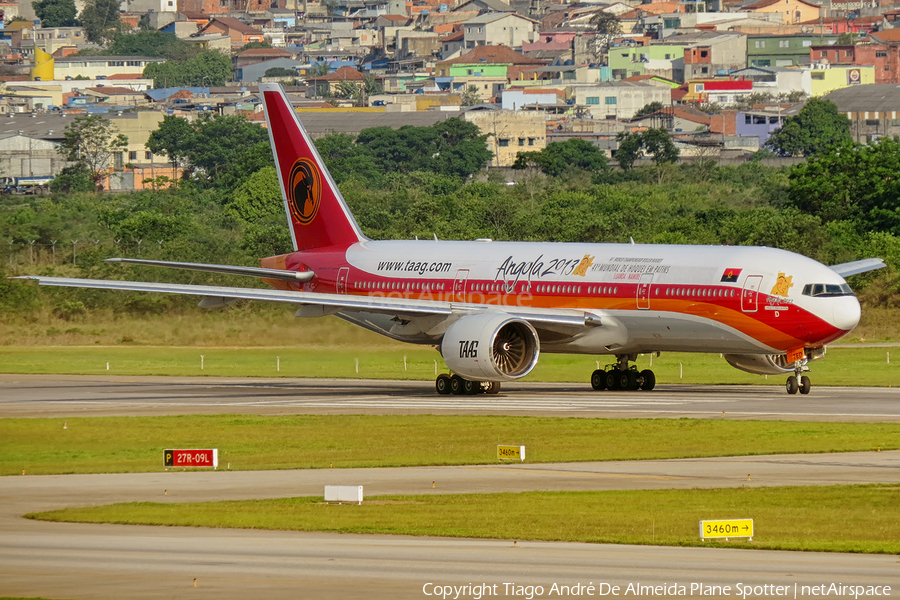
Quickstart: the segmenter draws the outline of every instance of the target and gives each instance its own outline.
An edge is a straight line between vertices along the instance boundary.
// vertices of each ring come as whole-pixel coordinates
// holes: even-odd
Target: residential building
[[[165,62],[162,58],[134,56],[72,56],[55,59],[55,79],[73,79],[78,76],[87,77],[91,79],[106,79],[116,75],[128,75],[138,77],[142,77],[144,70],[149,63]]]
[[[621,82],[610,82],[592,86],[579,86],[572,89],[576,106],[585,108],[595,119],[631,119],[636,112],[648,104],[658,102],[668,105],[671,100],[671,93],[669,89],[659,86],[643,83]]]
[[[142,91],[136,91],[126,87],[110,86],[98,86],[94,87],[85,88],[82,93],[86,96],[93,99],[93,104],[101,104],[116,107],[134,107],[148,104],[149,100]]]
[[[810,72],[811,84],[811,95],[815,97],[822,96],[838,89],[849,87],[860,89],[863,85],[875,83],[875,67],[867,66],[821,65],[815,65]]]
[[[765,108],[745,111],[738,111],[735,120],[735,132],[741,137],[756,137],[760,148],[764,146],[773,132],[783,126],[785,119],[788,115],[782,106],[770,106]]]
[[[501,103],[502,110],[523,110],[529,108],[535,109],[539,107],[566,107],[566,96],[563,90],[552,88],[508,88],[502,92]]]
[[[873,66],[875,70],[875,83],[900,83],[900,44],[893,44],[875,43],[871,37],[869,41],[849,46],[812,46],[810,51],[811,59],[814,63],[853,66]]]
[[[833,35],[798,34],[789,35],[749,34],[747,38],[747,67],[792,66],[805,65],[811,62],[810,53],[812,45],[832,45],[836,43],[838,37]]]
[[[230,38],[232,47],[240,47],[252,42],[264,42],[264,36],[263,32],[232,17],[217,17],[212,18],[208,23],[200,28],[192,37],[199,37],[210,34],[214,35],[223,35]]]
[[[820,6],[804,0],[759,0],[751,4],[742,6],[740,10],[750,13],[757,13],[776,14],[780,15],[784,24],[799,23],[816,19],[825,14],[820,14],[823,9]]]
[[[685,48],[681,45],[665,43],[634,46],[618,46],[610,48],[608,54],[608,63],[614,80],[619,80],[649,74],[672,78],[673,74],[673,63],[684,57]]]
[[[804,68],[774,67],[750,67],[735,71],[730,74],[730,79],[749,81],[753,83],[752,89],[753,93],[767,93],[773,96],[785,95],[795,92],[802,92],[808,95],[812,95],[811,74],[812,70]]]
[[[478,46],[457,58],[438,62],[435,66],[435,76],[439,78],[482,76],[490,76],[503,77],[509,79],[517,78],[519,72],[527,69],[545,65],[546,61],[539,60],[527,57],[504,45],[491,45],[489,46]]]
[[[66,166],[67,162],[59,152],[57,143],[40,137],[41,134],[30,134],[4,131],[0,133],[0,173],[8,177],[53,176],[57,174]],[[41,133],[46,134],[46,130]]]
[[[545,148],[547,143],[547,126],[546,117],[542,111],[494,110],[464,112],[462,118],[478,126],[483,134],[488,134],[487,140],[488,148],[494,155],[490,166],[501,167],[509,167],[514,163],[519,152],[539,151]]]
[[[836,90],[823,97],[836,104],[839,112],[847,116],[850,121],[850,132],[856,142],[868,143],[884,136],[900,136],[900,87],[894,84],[874,84]]]
[[[37,47],[51,55],[62,48],[82,48],[89,45],[84,38],[84,32],[82,27],[60,27],[46,28],[35,26],[30,27],[24,27],[14,32],[11,38],[12,48],[18,48],[26,61],[33,61],[34,55],[34,48]]]
[[[681,98],[682,102],[686,103],[690,102],[702,104],[713,104],[728,105],[737,103],[753,93],[753,82],[727,79],[716,79],[714,80],[694,80],[687,82],[688,93]]]
[[[691,107],[677,106],[679,107],[668,107],[656,112],[631,119],[631,125],[639,125],[650,128],[663,128],[673,133],[702,133],[710,131],[711,116],[706,113]]]
[[[480,45],[504,45],[510,47],[521,47],[523,43],[536,41],[538,22],[511,12],[504,13],[486,13],[463,22],[464,42],[466,49],[472,49]]]

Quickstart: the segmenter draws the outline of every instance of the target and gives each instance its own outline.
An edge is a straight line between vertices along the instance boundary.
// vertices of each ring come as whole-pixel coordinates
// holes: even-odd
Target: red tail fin
[[[269,135],[295,249],[300,250],[332,246],[347,246],[365,239],[307,132],[301,123],[280,84],[261,83],[259,88],[265,111]]]

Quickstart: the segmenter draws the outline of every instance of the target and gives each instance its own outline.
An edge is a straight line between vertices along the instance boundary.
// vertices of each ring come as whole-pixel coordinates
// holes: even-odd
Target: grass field
[[[423,496],[388,496],[369,499],[361,505],[327,505],[318,498],[308,498],[181,504],[133,503],[70,509],[28,516],[44,520],[180,526],[191,526],[491,538],[515,540],[559,540],[604,543],[745,547],[749,548],[880,553],[900,553],[900,486],[861,486],[803,487],[586,492],[541,492]],[[754,518],[754,541],[702,542],[697,534],[700,519],[729,519]]]
[[[0,346],[0,373],[62,374],[269,377],[323,377],[433,380],[436,372],[448,372],[438,352],[415,346],[372,348],[260,348],[154,347],[136,346],[96,347]],[[900,347],[890,348],[839,348],[829,350],[826,358],[811,364],[813,385],[900,387]],[[641,369],[652,366],[659,384],[748,384],[782,386],[786,377],[755,375],[736,370],[718,355],[668,353],[651,359],[650,355],[641,355],[636,363]],[[611,357],[543,354],[538,365],[524,381],[583,382],[586,387],[591,372],[599,365],[603,367]]]
[[[900,424],[657,419],[601,419],[486,416],[365,416],[361,415],[293,416],[216,415],[212,416],[114,417],[51,419],[0,419],[0,475],[78,473],[163,471],[163,451],[167,448],[218,447],[220,467],[238,470],[304,468],[479,464],[496,462],[496,444],[526,444],[529,462],[564,462],[852,451],[900,449]]]

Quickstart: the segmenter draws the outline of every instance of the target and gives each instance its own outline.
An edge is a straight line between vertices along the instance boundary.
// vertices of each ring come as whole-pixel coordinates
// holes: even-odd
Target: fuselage
[[[314,292],[446,301],[461,307],[531,307],[575,310],[615,318],[627,331],[627,338],[612,345],[603,336],[559,336],[541,336],[544,352],[607,353],[674,351],[741,353],[782,353],[805,348],[818,348],[841,337],[857,326],[861,307],[842,277],[821,263],[795,253],[765,247],[506,242],[502,241],[363,241],[346,249],[326,248],[263,259],[264,266],[297,270],[313,270],[317,276],[307,283],[269,282],[276,287]],[[397,328],[372,318],[345,313],[347,319],[388,335]],[[434,343],[429,335],[391,335],[413,343]]]

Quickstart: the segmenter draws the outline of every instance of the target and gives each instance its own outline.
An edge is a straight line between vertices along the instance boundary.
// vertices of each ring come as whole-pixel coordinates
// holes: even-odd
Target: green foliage
[[[55,193],[68,193],[96,191],[97,185],[94,180],[92,172],[83,164],[78,163],[66,167],[59,173],[58,173],[50,184],[51,191]]]
[[[791,171],[789,196],[794,205],[803,211],[817,216],[826,222],[851,220],[858,223],[861,230],[889,232],[900,236],[900,142],[892,138],[882,138],[868,145],[846,142],[795,166]]]
[[[291,69],[280,67],[275,67],[265,70],[264,77],[297,77],[297,72]]]
[[[634,114],[634,118],[637,118],[646,115],[652,114],[664,109],[665,105],[659,101],[655,101],[645,105]]]
[[[38,290],[36,285],[32,284],[25,285],[21,282],[8,279],[8,275],[1,266],[0,269],[0,316],[31,312],[39,308],[40,302]]]
[[[73,122],[66,127],[63,140],[59,146],[60,152],[64,154],[68,160],[75,163],[91,173],[91,177],[98,188],[102,188],[103,181],[110,169],[112,159],[115,153],[122,152],[127,148],[128,142],[127,137],[120,133],[104,118],[98,115],[77,117]]]
[[[657,167],[667,163],[673,163],[677,161],[679,153],[667,130],[663,128],[651,128],[640,132],[621,132],[617,135],[618,147],[615,156],[621,168],[626,171],[632,168],[635,161],[643,155],[650,155]]]
[[[45,28],[60,27],[72,27],[78,25],[77,17],[77,11],[74,0],[34,0],[32,4],[35,14],[41,22],[41,26]]]
[[[257,124],[249,122],[241,116],[203,115],[191,123],[181,117],[165,116],[157,130],[151,133],[147,146],[153,153],[167,153],[173,166],[184,165],[188,176],[203,187],[209,187],[233,189],[259,169],[273,164],[266,131]]]
[[[804,106],[796,116],[788,117],[781,128],[772,133],[766,145],[782,155],[793,156],[813,156],[827,151],[830,147],[843,144],[851,141],[849,121],[845,116],[839,113],[835,104],[828,100],[813,98]]]
[[[174,34],[155,31],[142,31],[135,33],[121,34],[117,35],[112,43],[103,54],[118,56],[142,56],[163,58],[167,60],[184,61],[196,56],[199,51],[198,46],[178,38]]]
[[[271,49],[272,45],[268,42],[264,41],[253,41],[246,44],[237,50],[235,54],[239,54],[247,50],[254,49]]]
[[[125,27],[120,18],[120,3],[116,0],[87,0],[86,4],[79,17],[81,23],[84,29],[86,40],[93,43],[105,44],[115,39]]]
[[[276,168],[267,165],[252,175],[234,191],[230,202],[226,206],[226,210],[241,220],[251,223],[259,221],[273,215],[285,215],[281,201],[281,192],[277,177]]]
[[[221,86],[232,79],[232,64],[230,58],[218,50],[207,50],[185,60],[168,60],[162,63],[151,63],[146,66],[143,74],[144,78],[153,79],[155,88],[160,88],[180,86]]]
[[[478,90],[476,86],[469,85],[465,90],[461,98],[461,106],[473,106],[481,103],[481,99]]]
[[[609,167],[607,158],[598,147],[585,140],[576,138],[561,142],[552,142],[539,152],[519,152],[513,165],[514,169],[520,170],[532,165],[538,167],[544,174],[555,177],[570,169],[580,169],[588,171],[606,171]]]

